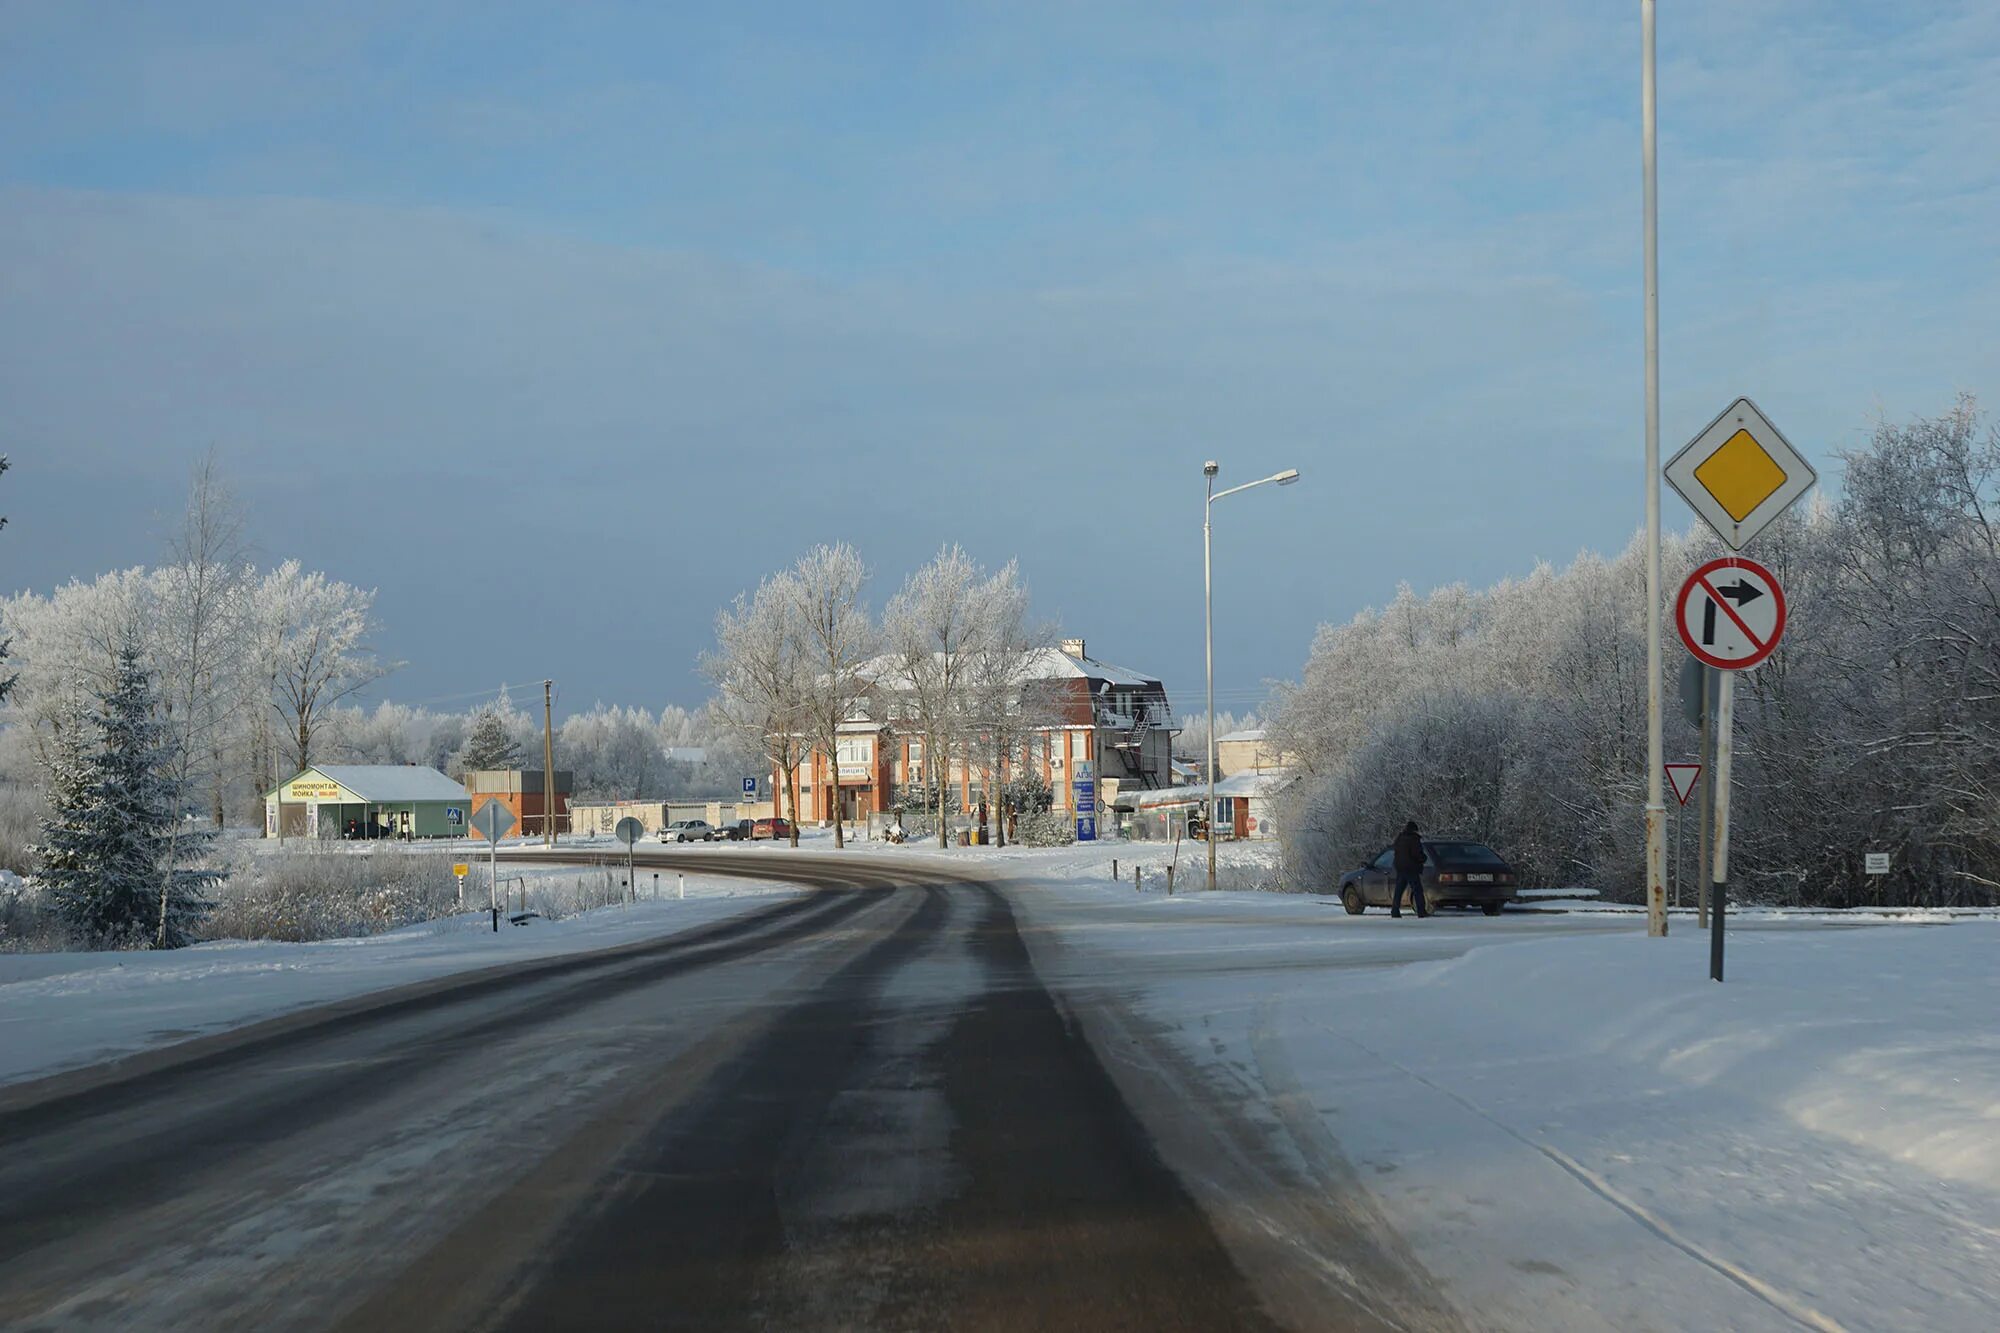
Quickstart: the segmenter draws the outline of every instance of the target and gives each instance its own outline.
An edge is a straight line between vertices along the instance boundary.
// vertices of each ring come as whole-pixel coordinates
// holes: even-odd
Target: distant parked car
[[[737,820],[716,829],[716,837],[729,841],[750,840],[754,835],[754,821],[746,818]]]
[[[1485,843],[1451,838],[1425,839],[1423,844],[1427,859],[1421,874],[1427,906],[1479,907],[1487,916],[1496,916],[1517,894],[1517,873],[1502,857]],[[1369,906],[1390,907],[1395,880],[1393,847],[1388,847],[1368,863],[1342,877],[1337,890],[1347,913],[1359,915]]]
[[[703,819],[685,819],[671,822],[660,831],[659,838],[664,843],[684,843],[696,841],[713,841],[717,831]]]
[[[767,817],[754,820],[751,837],[756,840],[790,839],[792,835],[792,826],[788,819],[781,817]]]

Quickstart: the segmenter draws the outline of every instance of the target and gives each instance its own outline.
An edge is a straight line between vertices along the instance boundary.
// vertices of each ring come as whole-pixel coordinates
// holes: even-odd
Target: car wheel
[[[1341,891],[1341,899],[1346,912],[1351,915],[1360,915],[1365,911],[1366,905],[1365,900],[1358,887],[1350,884],[1343,887]]]
[[[1501,912],[1502,908],[1502,904],[1497,902],[1489,902],[1481,905],[1482,910],[1485,915],[1491,917],[1498,916]]]

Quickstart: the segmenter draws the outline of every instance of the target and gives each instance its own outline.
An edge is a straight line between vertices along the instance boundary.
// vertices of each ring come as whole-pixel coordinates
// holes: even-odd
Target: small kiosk
[[[265,836],[271,838],[362,839],[392,837],[404,839],[466,837],[470,799],[465,789],[436,769],[411,765],[327,765],[310,768],[265,794]]]

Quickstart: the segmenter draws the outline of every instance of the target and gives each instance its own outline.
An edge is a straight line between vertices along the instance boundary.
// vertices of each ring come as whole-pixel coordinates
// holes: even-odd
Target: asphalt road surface
[[[1270,1300],[1182,1185],[1086,1037],[1104,1025],[1077,1021],[1038,980],[1012,908],[998,889],[906,871],[776,855],[749,860],[652,851],[647,865],[782,876],[813,891],[677,937],[405,988],[0,1092],[0,1325],[8,1328],[503,1329],[1248,1329],[1381,1326],[1365,1309]],[[1199,1093],[1167,1085],[1163,1102]],[[1354,1268],[1372,1261],[1358,1235]]]

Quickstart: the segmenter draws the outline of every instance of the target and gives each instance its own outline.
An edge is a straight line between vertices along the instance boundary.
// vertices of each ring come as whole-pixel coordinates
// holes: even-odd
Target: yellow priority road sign
[[[1731,550],[1739,551],[1816,483],[1816,472],[1748,398],[1738,398],[1667,464],[1664,477]]]

